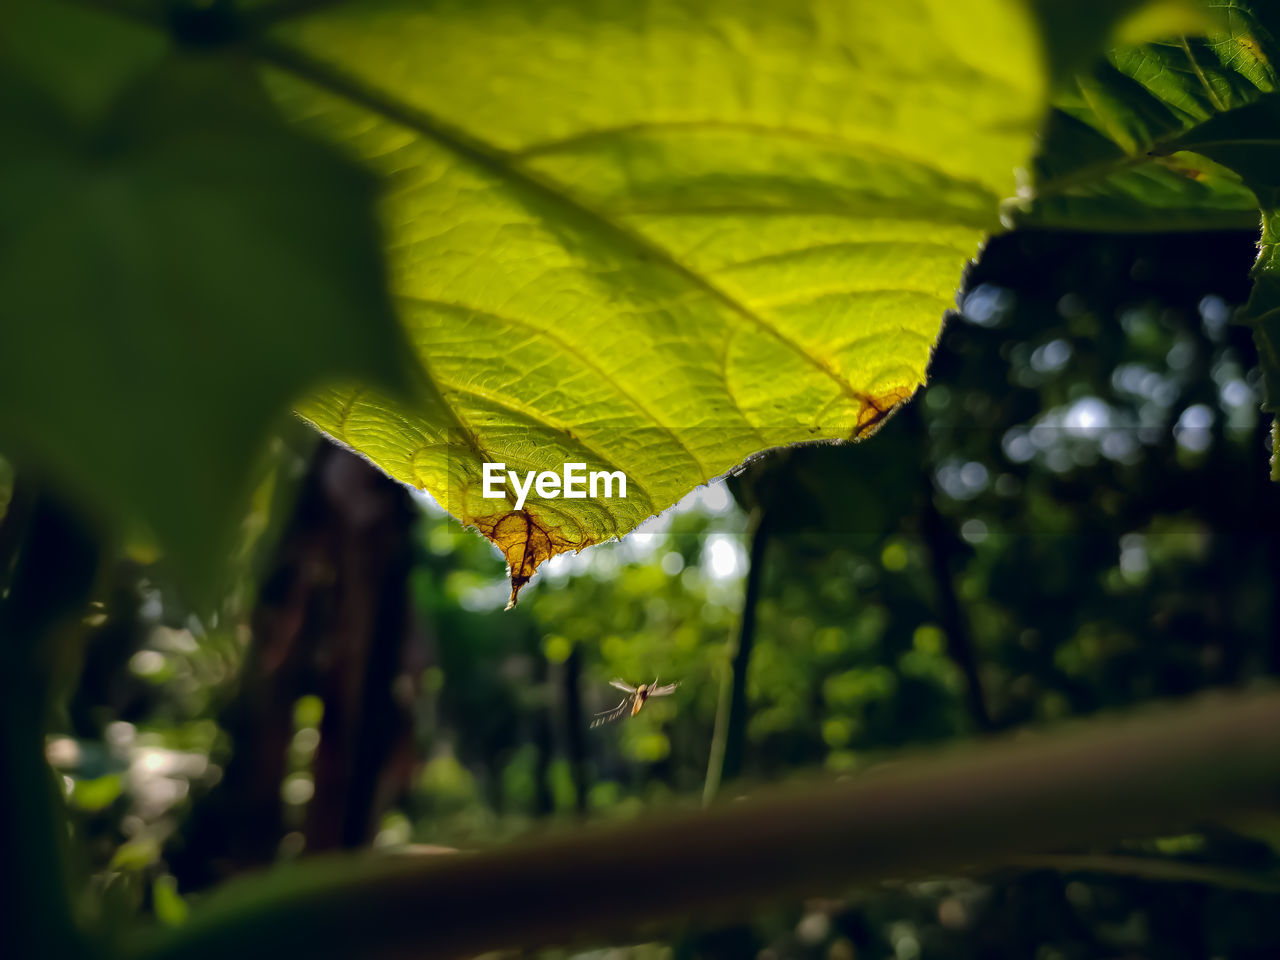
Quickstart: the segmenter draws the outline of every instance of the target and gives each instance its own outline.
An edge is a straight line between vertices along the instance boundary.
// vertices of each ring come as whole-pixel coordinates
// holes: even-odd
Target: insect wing
[[[633,694],[636,692],[636,688],[632,687],[620,678],[615,678],[610,681],[610,685],[629,694]]]
[[[658,687],[651,688],[648,692],[648,696],[652,697],[669,695],[674,692],[680,683],[676,682]]]
[[[614,721],[624,716],[631,707],[633,698],[628,697],[615,707],[595,715],[590,724],[591,729]]]

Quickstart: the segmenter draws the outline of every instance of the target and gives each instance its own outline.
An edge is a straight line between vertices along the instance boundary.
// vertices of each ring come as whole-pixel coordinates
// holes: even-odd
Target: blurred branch
[[[746,730],[746,679],[755,637],[758,605],[766,550],[770,534],[768,506],[762,506],[753,511],[751,523],[751,540],[740,627],[729,672],[722,683],[703,795],[704,804],[710,803],[715,797],[721,785],[737,777],[741,770]]]
[[[1280,527],[1280,501],[1275,484],[1280,475],[1280,418],[1273,418],[1269,424],[1263,416],[1257,425],[1253,446],[1255,460],[1249,474],[1249,482],[1253,487],[1246,502],[1248,514],[1247,523],[1256,524],[1256,529],[1262,531],[1274,531]],[[1266,669],[1273,675],[1280,675],[1280,599],[1274,591],[1268,591],[1269,611],[1265,628],[1269,641]],[[1280,538],[1268,533],[1262,536],[1264,568],[1262,572],[1266,582],[1275,583],[1280,576]],[[1267,450],[1267,439],[1271,440],[1271,451]]]
[[[536,817],[549,816],[555,809],[554,797],[549,782],[550,766],[555,747],[555,737],[553,727],[554,704],[558,702],[557,692],[564,688],[558,671],[554,671],[546,656],[537,659],[537,683],[550,691],[546,708],[535,713],[533,727],[533,740],[536,753],[533,778],[534,784],[533,811]]]
[[[745,801],[628,824],[593,827],[474,855],[414,859],[371,856],[322,859],[234,883],[196,910],[183,929],[151,933],[134,944],[134,960],[196,960],[234,955],[240,960],[274,958],[281,951],[320,956],[454,958],[500,948],[613,939],[652,924],[694,915],[741,914],[767,899],[829,893],[857,884],[995,866],[1026,853],[1140,835],[1161,835],[1216,816],[1263,811],[1280,800],[1280,693],[1215,697],[1130,718],[1093,721],[1056,735],[1016,738],[883,766],[851,781],[801,784],[761,792]]]
[[[79,956],[87,949],[75,925],[68,874],[68,830],[61,791],[45,759],[44,738],[56,666],[64,671],[82,659],[77,643],[83,632],[83,618],[99,566],[100,552],[95,537],[49,495],[17,503],[6,521],[21,524],[25,510],[30,512],[21,548],[10,591],[0,608],[0,772],[0,847],[9,876],[16,880],[0,903],[0,927],[13,956]]]
[[[1025,855],[1008,858],[1003,865],[1026,870],[1047,870],[1065,874],[1109,874],[1158,881],[1202,884],[1220,888],[1272,894],[1280,893],[1280,875],[1247,871],[1165,858],[1096,854],[1072,855],[1053,854],[1049,855]]]

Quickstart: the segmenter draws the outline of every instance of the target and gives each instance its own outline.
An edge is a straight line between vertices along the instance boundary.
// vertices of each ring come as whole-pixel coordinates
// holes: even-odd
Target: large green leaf
[[[1014,169],[1027,164],[1047,93],[1035,23],[1022,3],[944,0],[777,3],[567,0],[553,4],[382,1],[331,5],[282,23],[256,50],[270,65],[269,84],[285,111],[343,146],[384,178],[394,292],[418,358],[437,388],[430,401],[408,409],[372,389],[327,392],[302,406],[304,416],[402,480],[433,493],[452,514],[497,541],[510,563],[514,594],[546,557],[618,536],[758,451],[795,442],[865,435],[923,382],[929,355],[961,275],[1015,187]],[[512,470],[559,470],[564,461],[627,473],[627,499],[530,499],[524,506],[480,496],[483,462],[503,462]]]
[[[362,379],[395,387],[404,382],[402,340],[386,295],[370,178],[321,144],[284,125],[265,98],[249,65],[221,55],[189,53],[168,60],[154,38],[138,42],[140,61],[130,61],[130,40],[102,31],[113,55],[86,56],[99,16],[52,3],[8,8],[0,96],[0,425],[0,442],[19,464],[71,484],[109,514],[147,523],[192,587],[207,586],[227,551],[244,498],[248,469],[268,429],[298,395],[329,380]]]

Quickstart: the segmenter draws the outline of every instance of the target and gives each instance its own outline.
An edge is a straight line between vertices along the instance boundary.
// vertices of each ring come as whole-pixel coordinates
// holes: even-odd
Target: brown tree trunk
[[[389,768],[401,781],[412,764],[402,761],[411,750],[410,684],[398,681],[409,629],[407,583],[411,566],[413,506],[407,491],[351,452],[327,443],[318,447],[252,614],[252,637],[237,698],[222,720],[234,747],[221,784],[199,804],[170,863],[184,888],[197,888],[274,859],[285,828],[280,791],[294,729],[293,706],[303,694],[317,694],[324,702],[320,744],[313,762],[315,792],[308,806],[304,831],[307,851],[356,846],[369,841],[382,808],[404,785],[382,782]]]

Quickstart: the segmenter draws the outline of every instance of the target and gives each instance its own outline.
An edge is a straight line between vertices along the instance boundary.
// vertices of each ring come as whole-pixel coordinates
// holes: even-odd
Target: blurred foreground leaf
[[[47,91],[37,70],[6,74],[0,90],[0,290],[0,329],[0,443],[18,459],[65,481],[109,516],[146,522],[189,587],[207,588],[226,558],[245,499],[248,469],[272,423],[302,391],[324,382],[355,378],[396,389],[402,381],[400,336],[386,298],[370,179],[319,144],[283,125],[261,94],[250,67],[228,57],[187,54],[146,73],[97,120],[86,121],[63,103],[75,95]]]
[[[884,766],[845,783],[792,785],[696,813],[672,814],[622,826],[596,827],[484,853],[444,857],[377,857],[321,859],[230,884],[193,912],[183,930],[141,942],[133,956],[147,960],[275,957],[281,949],[317,956],[447,958],[501,948],[619,940],[645,924],[744,912],[750,904],[772,898],[832,893],[851,885],[964,871],[1070,845],[1161,834],[1220,818],[1266,812],[1280,796],[1280,693],[1224,697],[1129,718],[1089,722],[1066,734],[1028,737]],[[1174,868],[1163,871],[1167,877],[1266,889],[1275,878]],[[1155,874],[1152,865],[1076,860],[1067,868]]]

